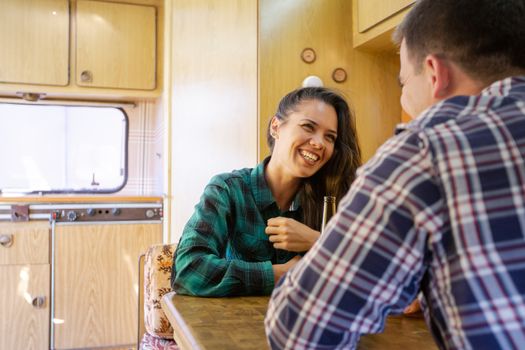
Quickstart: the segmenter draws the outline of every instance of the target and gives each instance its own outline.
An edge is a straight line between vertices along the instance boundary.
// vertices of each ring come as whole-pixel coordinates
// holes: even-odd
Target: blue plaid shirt
[[[525,338],[525,77],[514,77],[495,82],[478,96],[458,96],[434,105],[397,135],[386,142],[369,162],[359,170],[358,177],[340,205],[338,212],[328,225],[326,232],[295,268],[280,281],[273,293],[265,323],[271,346],[277,349],[354,349],[361,334],[382,332],[387,314],[401,312],[421,290],[425,318],[439,347],[443,349],[524,349]]]

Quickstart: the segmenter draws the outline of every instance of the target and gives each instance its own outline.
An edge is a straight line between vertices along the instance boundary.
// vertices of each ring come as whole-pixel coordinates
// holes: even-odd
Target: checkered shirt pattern
[[[354,349],[361,334],[382,332],[387,314],[400,312],[421,292],[425,318],[438,346],[443,349],[524,349],[525,340],[525,77],[511,77],[491,84],[477,96],[458,96],[441,102],[428,109],[382,146],[371,160],[359,170],[357,179],[341,203],[337,214],[329,223],[326,232],[296,267],[280,280],[272,295],[265,323],[271,347],[277,349]]]
[[[206,187],[194,213],[186,225],[175,253],[172,278],[172,286],[176,293],[203,296],[220,296],[270,294],[274,286],[274,279],[272,264],[281,264],[291,259],[296,253],[275,249],[265,233],[268,219],[279,216],[290,217],[302,222],[302,211],[299,206],[297,197],[289,211],[281,212],[278,207],[264,176],[265,164],[270,160],[268,158],[253,169],[247,168],[215,176]]]

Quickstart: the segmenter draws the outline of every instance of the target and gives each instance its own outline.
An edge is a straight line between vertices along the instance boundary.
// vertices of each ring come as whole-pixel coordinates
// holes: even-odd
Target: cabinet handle
[[[37,296],[32,299],[32,305],[36,308],[43,308],[45,307],[45,303],[46,299],[44,296]]]
[[[92,82],[93,78],[93,76],[92,72],[88,70],[81,71],[80,78],[82,82]]]
[[[12,234],[4,234],[0,235],[0,243],[2,246],[7,248],[13,245],[14,240]]]

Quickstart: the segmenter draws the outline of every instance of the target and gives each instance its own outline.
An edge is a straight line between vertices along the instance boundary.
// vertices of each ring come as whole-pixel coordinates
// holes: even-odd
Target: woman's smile
[[[307,163],[313,165],[317,164],[317,163],[321,157],[318,155],[309,151],[305,150],[300,150],[299,152],[300,154]]]

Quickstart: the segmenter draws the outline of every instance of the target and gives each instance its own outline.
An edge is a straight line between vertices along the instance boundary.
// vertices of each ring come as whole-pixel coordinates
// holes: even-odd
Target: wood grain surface
[[[64,86],[68,84],[68,58],[69,30],[69,2],[65,0],[2,0],[0,4],[0,40],[2,48],[0,52],[0,82],[5,83],[19,83],[24,84],[28,83]]]
[[[162,224],[124,224],[76,224],[72,225],[62,224],[56,226],[55,255],[55,318],[61,322],[55,324],[54,340],[56,349],[93,348],[135,343],[137,339],[138,309],[138,258],[150,245],[161,242],[162,232]]]
[[[63,203],[131,203],[135,202],[145,203],[149,202],[156,203],[162,203],[162,197],[158,196],[129,196],[107,195],[47,195],[43,196],[26,196],[20,197],[0,196],[0,204],[17,204],[21,203],[28,204]]]
[[[259,99],[260,111],[259,126],[260,160],[270,153],[266,144],[266,131],[268,122],[275,112],[279,101],[286,93],[300,86],[303,80],[310,75],[315,75],[321,78],[325,86],[340,91],[345,97],[355,112],[357,132],[362,154],[363,162],[369,159],[384,142],[393,135],[395,127],[400,121],[401,110],[399,99],[401,91],[397,79],[399,71],[399,58],[393,46],[390,51],[379,53],[370,53],[354,49],[352,30],[352,2],[345,0],[320,1],[316,0],[268,0],[259,2]],[[317,52],[317,60],[311,64],[304,63],[299,56],[305,47],[312,47]],[[331,76],[335,68],[344,68],[348,74],[348,78],[342,83],[335,83]]]
[[[0,342],[0,349],[4,350],[13,349],[21,349],[44,350],[49,348],[49,314],[50,310],[49,287],[50,264],[36,264],[34,265],[0,265],[0,327],[1,331]],[[32,305],[34,297],[42,297],[44,302],[40,307]]]
[[[387,320],[384,333],[378,334],[363,335],[357,348],[361,350],[375,349],[402,350],[437,350],[437,347],[422,317],[393,316],[389,316]]]
[[[49,249],[50,227],[48,221],[33,221],[20,223],[6,222],[0,223],[0,235],[7,235],[12,237],[13,245],[5,247],[0,245],[0,265],[33,264],[49,264]]]
[[[177,295],[172,292],[165,295],[162,300],[163,309],[174,329],[174,338],[181,349],[203,350],[208,349],[229,349],[233,350],[256,349],[268,349],[264,328],[264,318],[266,313],[269,297],[264,296],[218,298],[207,298]],[[380,334],[362,336],[358,348],[362,350],[377,350],[381,349],[398,350],[427,350],[437,349],[423,319],[418,317],[392,316],[387,319],[385,332]]]
[[[265,296],[236,297],[226,298],[206,298],[177,295],[173,292],[165,295],[162,300],[163,309],[174,328],[174,338],[181,349],[221,349],[240,350],[251,349],[256,350],[268,348],[264,328],[264,317],[266,313],[269,297]]]

